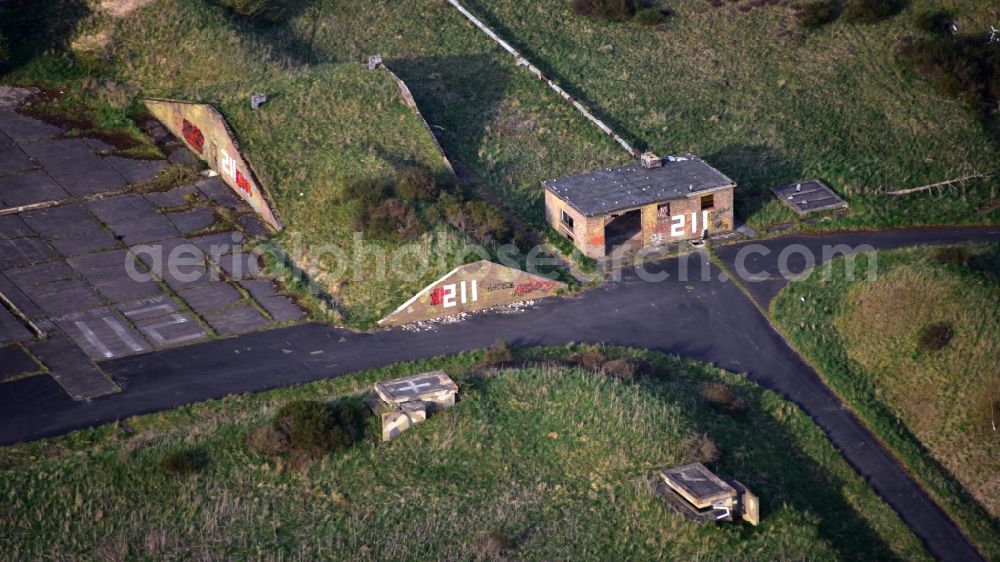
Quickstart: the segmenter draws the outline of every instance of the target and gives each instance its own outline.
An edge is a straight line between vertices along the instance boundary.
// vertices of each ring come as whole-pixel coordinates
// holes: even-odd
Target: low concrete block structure
[[[733,521],[737,516],[753,525],[759,524],[759,499],[738,481],[725,482],[700,463],[693,463],[688,465],[662,470],[659,475],[662,481],[656,491],[674,511],[688,519],[701,522],[722,521]]]
[[[376,396],[369,400],[368,405],[380,417],[382,424],[382,441],[390,441],[401,433],[426,420],[429,414],[454,406],[458,387],[444,371],[433,371],[382,382],[374,384]]]
[[[702,239],[713,233],[730,232],[733,228],[733,202],[735,182],[699,158],[692,155],[659,157],[646,152],[639,161],[621,166],[558,179],[544,181],[546,216],[550,225],[568,239],[587,256],[601,260],[621,248],[632,250],[690,239]]]
[[[828,185],[816,179],[775,188],[771,190],[779,200],[801,216],[816,212],[844,209],[848,208],[848,203],[832,190]]]

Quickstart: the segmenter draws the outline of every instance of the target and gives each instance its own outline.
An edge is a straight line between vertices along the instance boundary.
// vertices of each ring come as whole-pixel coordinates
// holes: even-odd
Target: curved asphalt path
[[[501,338],[518,345],[561,345],[571,341],[645,348],[690,357],[738,372],[796,402],[823,430],[849,462],[894,509],[939,560],[983,560],[948,517],[820,380],[818,376],[788,345],[734,283],[721,280],[726,274],[699,253],[688,257],[647,264],[645,279],[632,269],[620,278],[576,297],[548,299],[523,312],[508,314],[490,313],[416,333],[397,328],[373,333],[356,333],[322,324],[307,324],[110,361],[101,365],[123,388],[123,392],[83,402],[72,401],[51,377],[32,377],[0,385],[0,445],[39,438],[200,401],[314,381],[399,362],[423,359],[486,347]],[[819,251],[824,244],[868,244],[877,249],[916,245],[1000,240],[1000,228],[920,230],[787,237],[720,248],[717,253],[733,272],[742,247],[746,269],[753,273],[778,271],[780,251],[794,243]],[[782,281],[746,283],[752,296],[765,308],[783,285]],[[803,263],[789,260],[792,271]]]

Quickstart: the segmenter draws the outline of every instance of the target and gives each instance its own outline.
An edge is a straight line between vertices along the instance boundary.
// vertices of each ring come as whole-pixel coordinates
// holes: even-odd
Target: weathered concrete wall
[[[734,187],[730,186],[715,191],[695,193],[688,198],[672,200],[660,205],[651,205],[644,208],[642,217],[644,246],[655,246],[683,240],[702,237],[706,230],[709,234],[727,232],[733,230],[733,201]],[[713,204],[711,209],[703,210],[701,205],[702,197],[713,196]]]
[[[391,326],[432,319],[481,310],[497,306],[552,296],[566,288],[565,284],[484,260],[460,266],[427,287],[386,317],[379,321],[380,325]]]
[[[563,235],[570,234],[575,245],[586,255],[592,258],[603,258],[605,254],[605,231],[606,217],[586,217],[549,191],[545,189],[545,207],[547,221],[555,230]],[[563,222],[562,217],[563,210],[573,219],[573,228],[571,229]]]
[[[240,151],[237,141],[222,116],[211,105],[169,100],[145,100],[144,103],[151,113],[203,160],[243,199],[254,209],[263,221],[275,230],[280,230],[282,226],[265,197],[265,192]]]
[[[656,246],[684,240],[702,237],[705,231],[711,234],[732,231],[734,223],[733,210],[734,185],[713,191],[696,193],[689,197],[641,207],[641,218],[643,234],[643,246]],[[571,234],[575,246],[590,258],[600,259],[606,257],[605,236],[606,216],[585,217],[564,201],[549,191],[545,189],[545,207],[547,222],[562,235]],[[702,197],[713,196],[713,204],[711,210],[703,210],[701,206]],[[573,218],[574,227],[571,232],[560,216],[564,211]]]

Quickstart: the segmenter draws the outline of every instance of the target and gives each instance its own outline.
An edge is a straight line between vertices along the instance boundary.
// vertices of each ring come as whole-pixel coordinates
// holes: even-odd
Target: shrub
[[[810,29],[814,29],[833,21],[836,16],[835,6],[832,0],[816,0],[802,4],[802,9],[798,12],[797,17],[800,25],[805,28]]]
[[[418,237],[423,233],[423,229],[417,218],[416,213],[412,206],[398,199],[387,199],[375,207],[369,209],[364,221],[364,229],[371,235],[382,238],[391,238],[403,240],[412,240]]]
[[[634,21],[642,25],[651,26],[655,26],[663,22],[665,18],[663,14],[660,10],[653,8],[644,8],[635,12]]]
[[[363,207],[368,207],[378,205],[385,199],[391,195],[391,191],[386,183],[378,180],[363,179],[350,182],[345,185],[342,192],[342,197],[348,201],[353,201]]]
[[[898,7],[894,0],[849,0],[843,11],[843,16],[847,21],[857,23],[874,23],[892,16],[896,11]]]
[[[605,374],[612,377],[624,380],[634,380],[638,371],[638,366],[633,362],[624,358],[617,358],[606,362],[603,366],[602,369]]]
[[[248,439],[248,444],[252,450],[261,455],[272,456],[287,452],[291,450],[291,442],[289,436],[283,431],[279,429],[272,423],[267,423],[251,433]]]
[[[237,14],[246,17],[265,21],[274,22],[281,21],[285,15],[284,1],[280,0],[216,0],[219,4],[227,8]]]
[[[720,447],[706,434],[701,434],[686,438],[682,444],[683,453],[688,462],[694,462],[709,463],[717,461],[721,458],[722,452]]]
[[[986,36],[961,36],[938,35],[916,39],[908,37],[902,39],[897,50],[898,57],[909,65],[918,76],[932,83],[944,93],[962,99],[965,103],[987,115],[996,110],[996,101],[1000,96],[1000,52],[992,46]]]
[[[728,386],[722,383],[709,383],[702,386],[701,391],[703,399],[720,412],[732,415],[741,413],[744,408],[744,403]]]
[[[501,531],[495,530],[481,536],[476,543],[474,555],[477,561],[494,560],[503,557],[514,545],[514,541],[511,536]]]
[[[470,201],[465,204],[465,214],[469,220],[465,230],[482,241],[502,241],[510,238],[510,230],[501,212],[494,206],[482,201]]]
[[[952,23],[951,15],[944,11],[926,10],[916,14],[914,22],[917,28],[927,32],[938,33],[947,31]]]
[[[637,7],[634,0],[573,0],[572,7],[575,14],[613,21],[623,21],[628,19],[634,15]]]
[[[958,246],[948,246],[935,249],[932,255],[932,260],[939,264],[946,265],[968,266],[973,260],[973,255],[968,249]]]
[[[402,198],[413,201],[430,201],[436,199],[440,193],[440,189],[433,175],[426,169],[419,167],[408,167],[399,171],[396,180],[396,193]]]
[[[571,362],[587,370],[598,370],[608,361],[608,357],[602,352],[596,349],[584,349],[573,354],[570,358]]]
[[[284,405],[270,422],[253,433],[248,440],[250,447],[260,454],[273,455],[288,452],[312,458],[319,458],[329,453],[343,450],[362,438],[366,416],[364,405],[355,399],[343,399],[332,405],[320,401],[304,400],[294,401]]]
[[[497,366],[510,363],[513,359],[513,353],[510,344],[504,340],[497,340],[492,347],[486,349],[481,364],[483,366]]]
[[[918,342],[921,349],[928,352],[939,351],[948,345],[954,336],[954,332],[950,323],[944,322],[939,322],[926,325],[921,329]]]
[[[172,475],[181,477],[190,475],[200,470],[206,463],[205,458],[200,454],[194,451],[177,451],[165,454],[161,460],[161,465],[164,470]]]

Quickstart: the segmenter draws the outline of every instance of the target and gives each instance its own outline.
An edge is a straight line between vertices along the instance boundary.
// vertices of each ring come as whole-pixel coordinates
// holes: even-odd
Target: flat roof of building
[[[827,185],[821,181],[816,179],[774,188],[771,190],[783,203],[802,215],[812,212],[848,208],[848,203],[838,195]]]
[[[543,186],[585,216],[593,216],[642,206],[657,202],[686,197],[690,194],[735,185],[735,182],[699,158],[691,155],[662,158],[662,167],[646,169],[639,161],[622,166],[551,180],[544,181]]]

